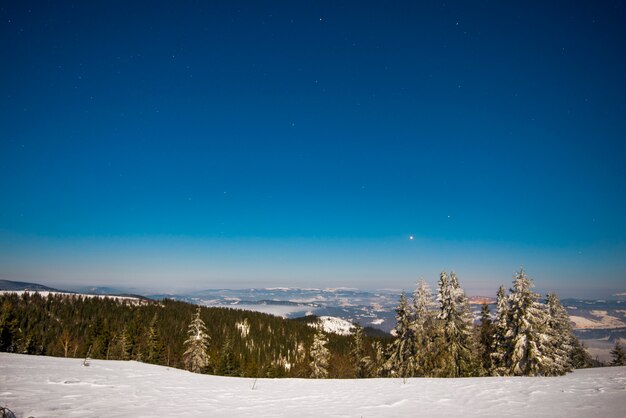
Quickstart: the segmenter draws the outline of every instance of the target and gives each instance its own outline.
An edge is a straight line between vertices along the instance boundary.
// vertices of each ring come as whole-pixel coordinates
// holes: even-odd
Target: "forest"
[[[550,294],[543,299],[531,290],[532,280],[521,271],[516,276],[508,295],[501,286],[497,294],[496,312],[491,312],[484,304],[479,322],[474,320],[467,299],[456,274],[441,272],[435,297],[422,279],[411,298],[402,293],[396,312],[397,323],[391,337],[371,336],[358,326],[350,336],[336,335],[308,325],[312,321],[292,320],[261,313],[224,308],[203,307],[166,299],[159,301],[138,301],[49,294],[46,298],[37,293],[6,293],[0,296],[0,351],[51,356],[116,360],[132,360],[224,376],[331,378],[401,377],[440,377],[534,375],[548,376],[565,374],[575,368],[589,367],[593,362],[573,333],[567,314],[556,295]]]

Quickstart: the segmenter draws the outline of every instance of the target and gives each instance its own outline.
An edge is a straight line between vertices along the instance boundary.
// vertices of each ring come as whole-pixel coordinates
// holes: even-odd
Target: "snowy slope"
[[[253,391],[254,379],[219,377],[195,374],[180,370],[134,362],[93,360],[89,367],[83,367],[80,359],[69,359],[0,353],[0,404],[13,410],[18,417],[161,416],[226,416],[230,417],[293,416],[409,417],[501,416],[534,417],[624,417],[626,413],[626,367],[581,370],[567,376],[554,378],[476,378],[454,379],[408,379],[406,383],[399,379],[326,380],[284,379],[259,379]]]
[[[316,323],[308,323],[309,326],[316,327],[322,327],[323,331],[329,333],[334,333],[340,335],[349,335],[352,333],[354,326],[351,322],[340,318],[328,316],[321,316]]]

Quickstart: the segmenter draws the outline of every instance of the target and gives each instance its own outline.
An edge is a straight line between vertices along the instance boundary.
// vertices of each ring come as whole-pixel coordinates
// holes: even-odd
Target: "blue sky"
[[[493,2],[265,2],[132,2],[44,3],[4,2],[0,7],[1,94],[0,106],[0,277],[48,284],[75,283],[145,287],[339,286],[411,288],[420,274],[434,284],[438,271],[455,269],[469,293],[492,293],[523,265],[541,290],[555,290],[564,295],[605,295],[624,290],[626,271],[626,121],[626,7],[619,2],[538,2],[522,5]]]

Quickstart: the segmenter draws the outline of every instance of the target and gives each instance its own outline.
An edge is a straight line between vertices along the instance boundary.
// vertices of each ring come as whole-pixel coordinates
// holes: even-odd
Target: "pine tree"
[[[198,307],[188,328],[188,337],[184,344],[186,349],[183,355],[184,364],[186,369],[196,373],[200,373],[208,366],[210,358],[208,352],[209,343],[210,337],[208,336],[206,327],[204,321],[200,318],[201,308]]]
[[[443,367],[442,374],[446,377],[468,376],[475,372],[471,350],[473,341],[471,331],[472,322],[468,302],[463,291],[459,286],[457,277],[453,272],[449,279],[446,273],[442,271],[438,285],[438,300],[440,304],[440,310],[438,318],[442,323],[443,329]]]
[[[506,335],[507,355],[507,366],[511,375],[533,376],[542,373],[542,364],[545,360],[544,353],[541,352],[542,340],[546,338],[544,334],[544,327],[546,320],[546,313],[539,301],[539,295],[530,290],[533,285],[532,280],[522,271],[516,274],[508,300],[509,304],[508,319],[508,330]]]
[[[500,286],[497,293],[496,306],[496,320],[494,325],[493,338],[491,349],[491,374],[495,376],[504,376],[508,374],[508,370],[506,366],[507,361],[506,357],[508,350],[506,337],[508,330],[508,302],[504,287]]]
[[[489,306],[485,303],[481,309],[481,314],[479,330],[479,338],[480,352],[481,366],[483,373],[489,372],[492,368],[492,364],[491,353],[494,342],[494,334],[495,328],[492,321]]]
[[[314,340],[310,352],[312,360],[310,364],[311,372],[310,378],[328,378],[328,368],[330,357],[330,353],[326,345],[328,341],[326,336],[320,327],[314,336]]]
[[[615,344],[614,348],[611,351],[612,360],[610,364],[612,366],[625,366],[626,364],[626,356],[624,350],[618,339]]]
[[[356,378],[362,378],[367,376],[367,370],[365,358],[365,351],[363,337],[363,328],[356,323],[353,336],[352,347],[350,355],[354,369]]]
[[[394,339],[389,349],[389,357],[386,363],[386,368],[392,376],[401,377],[409,377],[416,376],[418,371],[417,356],[417,347],[415,334],[413,324],[413,317],[404,292],[401,293],[399,305],[396,309],[396,326],[392,332]]]

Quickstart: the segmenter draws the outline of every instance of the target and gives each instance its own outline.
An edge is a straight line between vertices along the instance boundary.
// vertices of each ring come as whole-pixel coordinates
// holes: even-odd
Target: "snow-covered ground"
[[[0,353],[0,405],[8,407],[20,417],[161,416],[295,416],[406,417],[410,416],[429,417],[500,417],[504,416],[533,417],[626,417],[626,367],[580,370],[563,377],[549,378],[475,378],[453,379],[408,379],[405,383],[400,379],[322,380],[290,379],[258,379],[220,377],[195,374],[180,370],[134,362],[92,360],[89,367],[81,366],[82,360]]]
[[[354,326],[351,322],[340,318],[328,316],[322,316],[318,318],[318,323],[308,323],[309,326],[318,328],[320,325],[325,332],[334,333],[340,335],[349,335],[353,332]]]
[[[121,301],[125,301],[134,304],[147,304],[146,300],[137,297],[127,296],[108,295],[98,294],[89,294],[75,293],[52,291],[28,290],[0,290],[0,294],[7,294],[11,293],[20,296],[25,293],[30,294],[38,293],[41,297],[46,298],[50,295],[57,296],[62,296],[70,298],[97,298],[102,299],[106,298]]]

